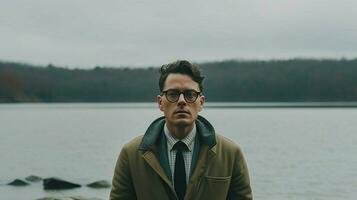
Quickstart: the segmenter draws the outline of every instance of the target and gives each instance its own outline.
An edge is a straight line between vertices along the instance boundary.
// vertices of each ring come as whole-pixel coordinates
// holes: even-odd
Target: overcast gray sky
[[[162,0],[145,0],[141,1],[127,0],[107,0],[103,1],[69,0],[0,0],[0,60],[25,62],[42,65],[51,64],[70,67],[91,68],[97,65],[104,66],[156,66],[179,59],[187,59],[197,62],[231,59],[274,59],[299,57],[332,58],[357,58],[357,1],[353,0],[220,0],[182,0],[178,1]]]

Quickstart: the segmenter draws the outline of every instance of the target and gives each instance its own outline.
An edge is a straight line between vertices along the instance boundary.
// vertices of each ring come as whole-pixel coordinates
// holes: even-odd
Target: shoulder
[[[217,142],[216,146],[217,150],[222,151],[227,153],[238,154],[236,153],[241,154],[242,151],[240,146],[236,143],[230,139],[218,133],[216,133],[216,140]]]
[[[134,138],[128,142],[122,147],[122,151],[132,152],[133,151],[137,151],[138,148],[142,140],[143,136],[144,135],[139,135],[141,136],[138,136]]]
[[[219,157],[227,159],[233,161],[238,168],[242,170],[247,168],[246,164],[245,157],[242,150],[240,146],[233,141],[219,134],[216,134],[217,142],[216,149],[216,153],[218,156]]]

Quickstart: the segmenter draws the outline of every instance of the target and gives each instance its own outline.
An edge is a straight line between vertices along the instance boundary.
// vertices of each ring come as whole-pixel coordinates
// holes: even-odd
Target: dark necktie
[[[174,182],[175,190],[179,200],[183,200],[186,190],[186,180],[185,165],[182,152],[186,150],[187,148],[186,144],[181,141],[178,141],[174,146],[173,148],[177,150],[175,162],[174,175]]]

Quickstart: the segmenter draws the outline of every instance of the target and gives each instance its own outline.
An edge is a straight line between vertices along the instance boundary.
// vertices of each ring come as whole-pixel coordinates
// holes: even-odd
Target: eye
[[[196,97],[197,95],[195,91],[194,91],[188,90],[190,91],[186,91],[185,94],[186,98],[191,99],[197,98]]]
[[[179,92],[180,91],[174,90],[168,90],[167,93],[167,95],[171,97],[175,97],[178,96]]]

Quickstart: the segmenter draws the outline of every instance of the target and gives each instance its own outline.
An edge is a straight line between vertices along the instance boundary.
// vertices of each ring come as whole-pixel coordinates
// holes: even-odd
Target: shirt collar
[[[189,150],[190,151],[192,151],[194,146],[194,139],[196,135],[196,127],[195,123],[194,126],[190,133],[187,136],[180,140],[172,136],[168,128],[167,129],[167,125],[165,122],[164,128],[164,132],[167,139],[168,149],[171,151],[173,147],[176,142],[181,141],[185,143]]]

